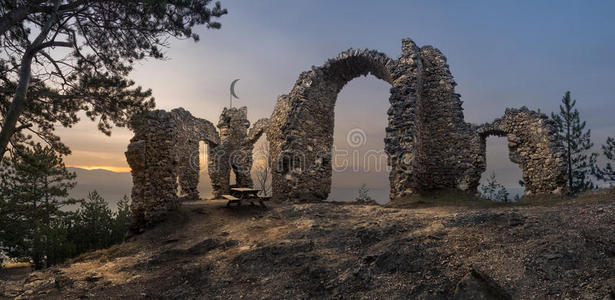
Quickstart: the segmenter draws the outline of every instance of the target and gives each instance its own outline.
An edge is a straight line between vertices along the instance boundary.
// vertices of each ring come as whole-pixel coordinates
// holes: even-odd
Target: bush
[[[509,202],[509,195],[505,187],[496,180],[495,173],[492,173],[490,177],[487,180],[486,184],[480,186],[481,198],[492,201]]]

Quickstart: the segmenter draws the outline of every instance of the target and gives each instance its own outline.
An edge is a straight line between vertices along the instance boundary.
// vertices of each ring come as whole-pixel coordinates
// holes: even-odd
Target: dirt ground
[[[80,298],[175,299],[450,299],[484,298],[503,299],[615,299],[615,192],[605,191],[575,199],[489,207],[470,205],[412,205],[408,208],[328,203],[293,204],[271,202],[268,209],[252,206],[226,208],[224,201],[211,200],[187,203],[165,223],[120,245],[83,255],[63,265],[19,277],[0,276],[0,299],[23,298],[76,299]]]

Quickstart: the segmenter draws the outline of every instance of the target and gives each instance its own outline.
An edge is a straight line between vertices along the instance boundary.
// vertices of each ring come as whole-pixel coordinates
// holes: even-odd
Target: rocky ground
[[[186,203],[172,219],[152,230],[111,248],[86,254],[61,266],[19,277],[0,276],[0,298],[82,298],[247,299],[329,298],[372,299],[533,299],[615,299],[615,191],[605,191],[572,200],[539,202],[531,205],[484,206],[480,205],[434,205],[419,203],[408,208],[326,203],[298,204],[272,203],[269,209],[249,206],[225,208],[223,201],[205,201]]]

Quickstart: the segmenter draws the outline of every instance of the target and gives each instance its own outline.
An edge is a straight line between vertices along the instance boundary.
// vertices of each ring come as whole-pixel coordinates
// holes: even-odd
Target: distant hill
[[[132,177],[130,173],[126,172],[113,172],[101,169],[89,170],[79,168],[69,167],[68,170],[77,174],[77,184],[74,189],[70,191],[70,196],[74,198],[81,199],[86,198],[89,192],[96,190],[109,203],[111,208],[115,209],[118,201],[122,199],[124,195],[130,196],[132,187]],[[199,186],[199,190],[203,198],[207,198],[211,196],[211,186],[207,172],[202,172]]]
[[[70,196],[79,199],[87,197],[88,193],[95,190],[107,201],[109,202],[112,209],[116,209],[116,203],[123,198],[124,194],[130,196],[132,185],[132,178],[130,173],[119,173],[100,169],[90,170],[68,167],[69,171],[77,173],[77,184],[74,189],[70,191]]]
[[[110,204],[112,209],[116,209],[116,203],[126,195],[130,196],[132,185],[132,178],[129,172],[113,172],[101,169],[89,170],[70,167],[69,170],[77,173],[77,186],[71,191],[70,196],[79,199],[87,197],[88,193],[94,190],[98,191]],[[387,203],[389,189],[388,172],[384,171],[380,172],[355,172],[351,170],[346,170],[342,172],[334,172],[332,178],[332,189],[329,200],[334,201],[352,201],[357,196],[357,192],[360,186],[365,183],[370,190],[369,195],[382,204]],[[211,191],[211,185],[206,167],[201,172],[200,182],[198,187],[201,194],[201,198],[208,199],[212,196]],[[515,181],[517,175],[506,169],[498,169],[497,174],[501,176],[503,183],[510,183]],[[523,193],[523,188],[515,187],[513,183],[507,186],[512,199],[514,195]]]

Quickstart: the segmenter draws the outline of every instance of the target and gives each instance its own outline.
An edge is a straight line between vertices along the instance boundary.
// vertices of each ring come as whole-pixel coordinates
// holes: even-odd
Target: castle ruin
[[[456,85],[444,55],[432,46],[418,47],[411,39],[403,39],[401,56],[395,60],[380,52],[365,49],[344,51],[323,65],[301,73],[289,94],[280,96],[269,120],[261,119],[250,129],[246,107],[225,109],[218,124],[219,134],[211,122],[193,117],[183,109],[150,112],[137,118],[134,136],[126,154],[133,176],[133,211],[139,224],[147,224],[163,212],[179,205],[177,177],[182,198],[198,199],[198,156],[195,170],[191,153],[198,152],[198,142],[206,141],[209,151],[208,166],[215,197],[228,193],[230,170],[234,172],[238,186],[252,186],[251,173],[253,143],[265,132],[269,141],[272,160],[272,183],[273,197],[282,200],[314,201],[326,199],[331,189],[334,108],[338,94],[349,81],[359,76],[370,74],[391,84],[385,145],[390,171],[390,199],[402,199],[417,193],[425,193],[442,190],[456,190],[475,193],[486,166],[485,138],[492,135],[508,137],[511,160],[521,167],[527,195],[565,192],[565,172],[562,146],[555,133],[554,125],[546,115],[523,108],[506,110],[503,117],[487,124],[477,125],[465,123],[460,95],[455,92]]]

